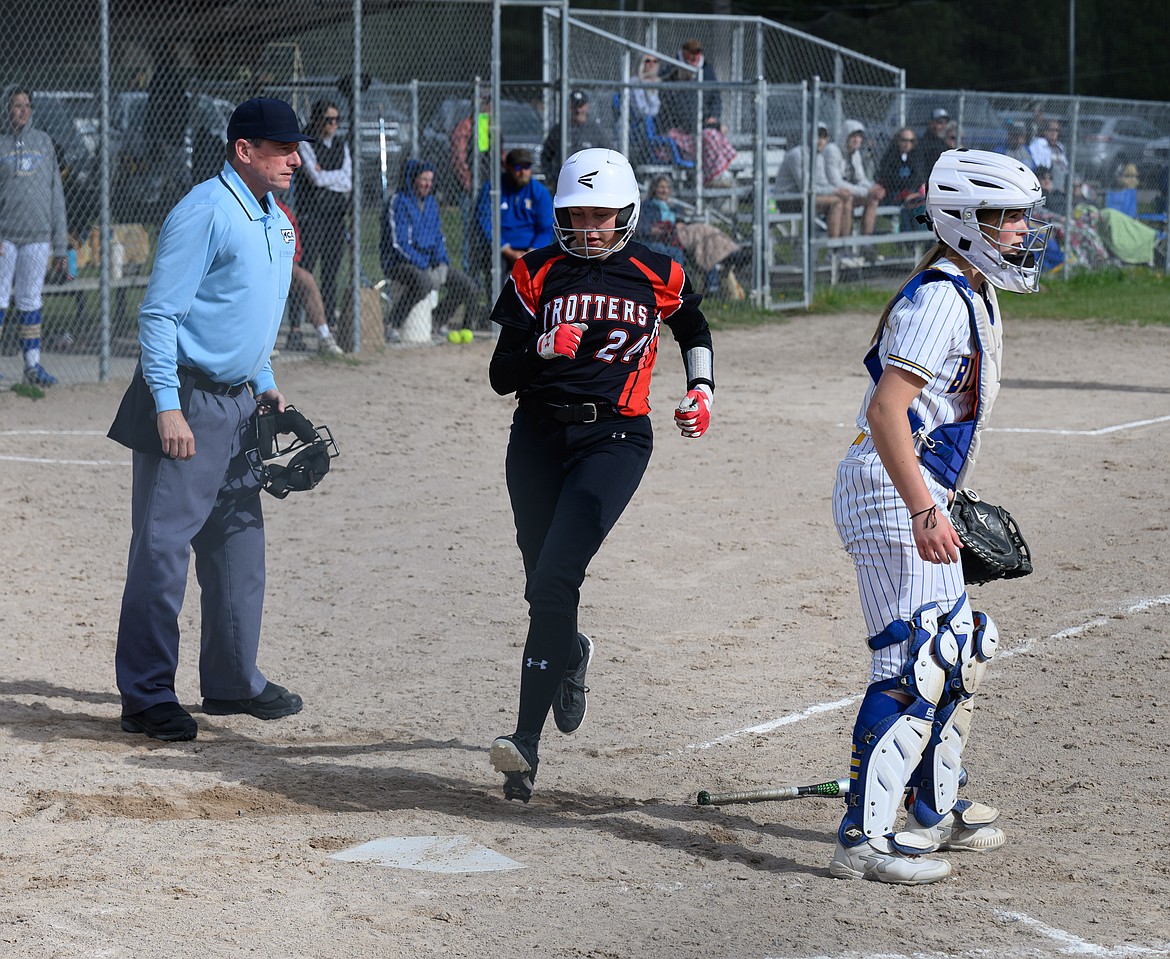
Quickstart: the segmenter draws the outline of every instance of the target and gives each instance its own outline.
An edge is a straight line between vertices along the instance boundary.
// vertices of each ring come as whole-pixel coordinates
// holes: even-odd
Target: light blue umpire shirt
[[[180,408],[178,366],[194,367],[219,383],[234,385],[249,383],[255,395],[276,387],[270,359],[286,303],[295,251],[295,232],[270,192],[260,203],[228,162],[218,176],[195,186],[172,210],[162,226],[152,274],[139,315],[139,338],[144,376],[154,398],[156,412]]]

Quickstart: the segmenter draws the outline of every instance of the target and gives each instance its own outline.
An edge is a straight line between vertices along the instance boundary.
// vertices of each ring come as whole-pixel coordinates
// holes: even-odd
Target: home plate
[[[490,849],[478,845],[465,836],[419,836],[415,837],[390,837],[374,840],[336,853],[328,858],[349,862],[370,862],[386,867],[418,870],[441,873],[467,873],[506,870],[524,868],[524,864],[512,860]]]

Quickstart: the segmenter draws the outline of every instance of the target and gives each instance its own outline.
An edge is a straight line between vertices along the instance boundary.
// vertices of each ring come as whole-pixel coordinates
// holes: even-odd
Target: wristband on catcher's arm
[[[710,347],[698,346],[684,351],[683,360],[687,378],[687,388],[689,392],[699,385],[706,385],[713,395],[715,386],[713,375],[713,352]]]

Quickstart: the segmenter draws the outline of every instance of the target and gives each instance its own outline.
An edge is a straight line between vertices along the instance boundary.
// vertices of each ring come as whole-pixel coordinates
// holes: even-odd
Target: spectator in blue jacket
[[[527,252],[553,243],[555,239],[553,226],[554,214],[552,196],[545,186],[532,178],[533,158],[531,151],[521,148],[509,150],[505,157],[500,199],[501,241],[499,247],[505,272],[510,273],[514,263]],[[476,214],[482,237],[491,249],[491,183],[483,184],[477,203]]]
[[[479,287],[470,276],[451,266],[442,230],[438,205],[433,195],[435,173],[432,165],[413,158],[405,162],[402,187],[387,203],[383,218],[381,242],[381,258],[384,274],[393,283],[392,306],[388,324],[390,330],[398,330],[415,304],[434,291],[444,290],[434,320],[440,333],[448,330],[459,305],[465,306],[464,326],[468,328],[486,328],[487,311],[479,305]]]

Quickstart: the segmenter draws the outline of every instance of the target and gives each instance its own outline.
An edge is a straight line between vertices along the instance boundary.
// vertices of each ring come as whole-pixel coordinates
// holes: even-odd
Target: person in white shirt
[[[831,143],[828,127],[822,124],[818,126],[816,152],[813,159],[812,184],[817,214],[825,218],[829,238],[848,236],[852,230],[852,194],[844,185],[836,186],[831,182],[827,172],[828,163],[832,162],[839,168],[841,161],[840,149]],[[799,197],[806,192],[805,179],[807,167],[806,154],[803,146],[797,146],[786,154],[776,175],[775,190],[779,204],[788,209],[799,209]]]

